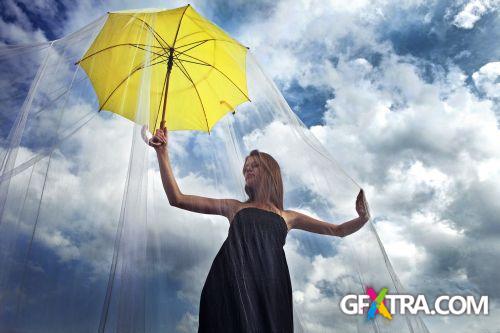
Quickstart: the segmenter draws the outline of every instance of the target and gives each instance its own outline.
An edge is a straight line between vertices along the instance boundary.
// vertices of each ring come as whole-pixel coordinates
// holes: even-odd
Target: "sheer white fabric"
[[[227,234],[229,224],[224,217],[192,213],[170,206],[163,190],[154,151],[144,143],[139,126],[106,111],[98,112],[98,104],[92,87],[83,70],[74,64],[85,52],[105,21],[103,17],[67,37],[49,43],[0,47],[1,84],[0,140],[0,332],[196,332],[200,293],[211,263]],[[182,193],[219,198],[246,199],[242,171],[245,156],[254,148],[269,153],[280,163],[285,189],[285,208],[310,214],[328,222],[339,223],[357,217],[354,204],[360,186],[341,167],[293,112],[275,85],[263,72],[251,53],[247,60],[248,83],[251,102],[237,107],[235,114],[228,113],[210,133],[179,131],[170,133],[169,154]],[[347,293],[364,294],[366,286],[387,287],[392,294],[405,292],[392,267],[371,220],[359,231],[342,239],[293,230],[288,234],[285,247],[293,288],[295,332],[428,332],[419,316],[394,316],[391,321],[379,316],[369,322],[364,315],[350,316],[340,313],[339,301]],[[150,67],[141,73],[143,82],[137,109],[147,110]],[[137,116],[150,117],[143,110]]]

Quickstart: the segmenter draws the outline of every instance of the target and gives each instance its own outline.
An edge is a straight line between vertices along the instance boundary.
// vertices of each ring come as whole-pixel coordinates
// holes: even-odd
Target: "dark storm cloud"
[[[500,238],[500,206],[498,202],[500,195],[498,184],[490,180],[478,181],[480,180],[473,180],[468,184],[458,183],[455,191],[456,197],[453,202],[443,214],[456,223],[458,228],[464,228],[466,235],[477,242],[485,241],[489,241]]]

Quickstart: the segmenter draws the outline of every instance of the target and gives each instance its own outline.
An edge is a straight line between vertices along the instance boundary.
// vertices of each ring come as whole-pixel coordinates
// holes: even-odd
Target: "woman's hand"
[[[365,197],[363,189],[361,189],[356,199],[356,210],[360,218],[361,217],[366,222],[370,219],[370,215],[368,207],[368,204]]]
[[[147,126],[143,126],[142,131],[141,133],[144,140],[148,145],[154,148],[157,152],[162,150],[166,150],[168,145],[168,132],[166,128],[164,129],[157,129],[155,135],[152,137],[148,139],[147,134]]]

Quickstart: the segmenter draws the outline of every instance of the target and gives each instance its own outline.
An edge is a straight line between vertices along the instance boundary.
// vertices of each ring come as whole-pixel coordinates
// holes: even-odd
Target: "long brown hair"
[[[263,178],[263,183],[265,192],[268,196],[268,200],[278,208],[278,209],[283,210],[283,185],[280,167],[277,161],[270,155],[264,152],[261,152],[256,149],[251,151],[249,155],[245,159],[245,163],[250,156],[256,157],[265,172],[261,172],[260,174]],[[255,194],[252,188],[245,185],[245,191],[249,197],[246,203],[253,201],[255,198]]]

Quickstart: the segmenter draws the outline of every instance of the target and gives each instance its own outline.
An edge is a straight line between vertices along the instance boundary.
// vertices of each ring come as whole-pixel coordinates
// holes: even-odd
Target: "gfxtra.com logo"
[[[343,297],[340,303],[341,310],[344,314],[353,315],[367,314],[367,319],[374,319],[377,313],[391,321],[394,314],[417,314],[422,313],[428,315],[447,315],[451,314],[456,315],[473,315],[488,314],[488,296],[481,296],[477,302],[473,295],[466,296],[460,295],[448,296],[450,295],[440,295],[435,299],[433,308],[430,308],[424,294],[418,294],[417,296],[406,294],[388,294],[388,288],[382,288],[377,295],[373,288],[367,286],[365,295],[350,294]]]

